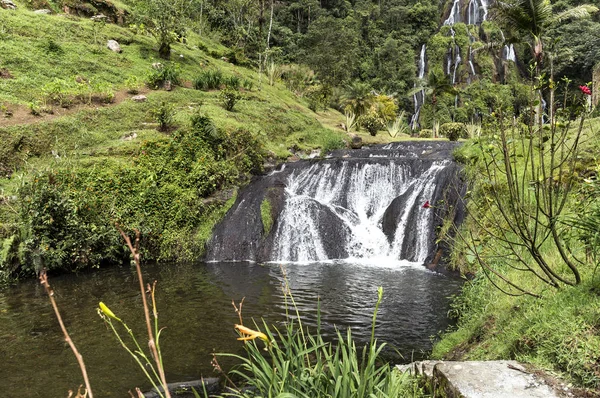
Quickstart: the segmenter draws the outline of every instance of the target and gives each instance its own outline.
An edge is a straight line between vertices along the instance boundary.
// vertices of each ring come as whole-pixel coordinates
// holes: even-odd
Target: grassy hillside
[[[195,259],[201,254],[211,226],[225,210],[226,195],[216,200],[205,199],[217,191],[242,183],[248,174],[260,172],[265,159],[283,160],[297,151],[325,150],[343,146],[346,136],[338,127],[343,120],[342,114],[331,110],[315,113],[280,80],[271,85],[252,68],[231,64],[228,49],[209,39],[190,34],[186,44],[175,43],[170,61],[159,60],[153,38],[127,28],[68,15],[40,15],[26,9],[24,2],[17,2],[18,10],[0,10],[0,227],[0,279],[32,272],[35,268],[80,269],[127,257],[112,223],[119,222],[128,228],[139,228],[144,232],[146,259]],[[211,89],[197,90],[206,76],[220,74],[220,80]],[[113,52],[106,48],[107,39],[118,40],[122,53]],[[232,110],[227,110],[224,103],[225,92],[238,99]],[[137,92],[147,95],[147,102],[134,102],[130,98]],[[170,80],[173,88],[166,92],[161,80]]]

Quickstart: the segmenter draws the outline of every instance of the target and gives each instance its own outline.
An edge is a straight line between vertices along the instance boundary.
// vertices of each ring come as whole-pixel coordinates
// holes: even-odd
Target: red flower
[[[580,86],[579,87],[580,91],[581,90],[583,94],[588,95],[592,95],[592,93],[589,87],[584,85]]]
[[[433,207],[429,204],[431,203],[427,200],[423,205],[422,207],[427,209]]]

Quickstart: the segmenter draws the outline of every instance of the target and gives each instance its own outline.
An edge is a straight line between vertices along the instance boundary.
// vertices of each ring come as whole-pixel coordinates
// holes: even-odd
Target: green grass
[[[493,268],[511,280],[516,281],[526,290],[540,294],[541,298],[526,296],[515,297],[506,295],[492,285],[492,281],[499,285],[503,283],[496,277],[487,278],[476,268],[472,256],[466,254],[465,247],[459,239],[454,247],[452,261],[464,272],[475,272],[475,278],[465,283],[462,293],[455,299],[450,313],[459,319],[457,327],[442,336],[441,340],[434,345],[432,357],[436,358],[482,360],[501,359],[516,359],[560,375],[578,386],[597,390],[600,386],[600,283],[597,266],[590,260],[578,266],[583,282],[573,287],[564,285],[557,289],[550,287],[528,273],[514,269],[516,265],[493,239],[482,241],[480,251],[497,255],[489,260]],[[593,119],[586,122],[577,169],[579,181],[594,181],[598,170],[597,149],[600,142],[597,135],[600,119]],[[466,172],[474,178],[475,185],[471,189],[472,196],[470,206],[476,206],[480,215],[485,206],[481,206],[481,197],[477,196],[477,191],[490,182],[478,169],[477,162],[484,159],[480,147],[468,141],[464,146],[456,151],[455,158],[467,165]],[[588,205],[583,193],[588,183],[580,184],[582,192],[575,190],[567,203],[565,217],[588,218]],[[546,242],[540,249],[549,264],[560,274],[568,274],[566,267],[555,247]],[[575,234],[569,242],[569,250],[585,260],[585,251]],[[476,238],[486,239],[477,222],[468,222],[462,226],[463,233],[468,230],[472,231]],[[486,143],[483,150],[495,150]],[[576,232],[569,229],[568,233]]]
[[[264,235],[262,236],[267,236],[270,232],[273,224],[272,207],[269,199],[265,197],[261,203],[260,209]]]

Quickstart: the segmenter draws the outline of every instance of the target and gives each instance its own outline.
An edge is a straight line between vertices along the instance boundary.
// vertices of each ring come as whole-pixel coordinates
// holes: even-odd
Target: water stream
[[[421,141],[388,144],[352,151],[337,151],[330,159],[290,163],[256,179],[239,192],[236,203],[216,229],[207,251],[208,263],[144,265],[146,282],[158,281],[157,303],[161,326],[167,328],[160,335],[168,381],[187,381],[215,375],[210,361],[214,352],[243,354],[232,325],[239,322],[231,304],[244,298],[243,313],[246,326],[263,318],[271,325],[283,326],[287,313],[281,288],[285,274],[305,325],[314,329],[317,324],[316,313],[319,300],[325,337],[331,341],[337,331],[351,327],[360,345],[368,341],[378,285],[384,288],[384,298],[377,321],[377,338],[390,344],[384,356],[396,363],[424,357],[431,346],[431,338],[447,328],[448,297],[458,292],[461,280],[432,271],[444,250],[437,242],[435,232],[445,220],[461,221],[461,198],[465,188],[457,165],[450,157],[458,143]],[[115,267],[78,275],[51,276],[51,282],[66,325],[86,362],[96,397],[127,397],[127,391],[137,386],[147,391],[151,386],[96,313],[101,300],[132,327],[143,342],[144,328],[137,278],[131,267]],[[63,397],[82,382],[75,358],[64,341],[45,292],[37,281],[30,280],[0,291],[0,389],[5,397]],[[266,200],[270,203],[274,226],[267,232],[261,210]],[[236,362],[222,357],[220,366],[229,370]]]
[[[286,264],[286,274],[305,323],[311,327],[315,327],[317,298],[321,299],[322,318],[326,335],[331,338],[335,332],[334,325],[343,330],[349,326],[361,342],[367,341],[370,331],[369,326],[378,286],[383,285],[385,292],[378,319],[377,337],[397,348],[405,358],[396,357],[392,350],[387,351],[394,363],[422,357],[431,347],[430,337],[447,328],[448,296],[457,292],[461,281],[410,264],[381,266],[332,262],[323,264]],[[194,264],[145,265],[144,272],[148,281],[158,280],[157,299],[161,327],[166,327],[161,337],[168,382],[191,380],[215,375],[210,364],[213,352],[243,353],[232,327],[238,320],[231,304],[232,299],[238,302],[244,297],[243,313],[246,324],[252,325],[251,319],[263,317],[268,323],[281,326],[286,316],[281,290],[282,274],[278,264],[263,266],[249,263],[200,263]],[[51,282],[67,327],[85,359],[95,396],[128,398],[127,391],[137,386],[146,391],[150,386],[132,360],[121,347],[96,313],[98,301],[104,301],[143,338],[145,332],[135,272],[128,267],[113,267],[92,273],[52,277]],[[82,381],[74,356],[65,342],[44,291],[37,281],[30,280],[0,292],[0,390],[5,398],[66,397],[69,389],[76,388]],[[226,369],[233,365],[231,360],[220,358],[221,366]]]

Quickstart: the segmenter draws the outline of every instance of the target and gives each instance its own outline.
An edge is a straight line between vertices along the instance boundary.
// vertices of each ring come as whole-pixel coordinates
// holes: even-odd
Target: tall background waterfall
[[[446,0],[446,10],[440,26],[449,27],[447,35],[452,38],[441,66],[449,81],[452,86],[470,84],[478,79],[481,72],[475,56],[476,52],[481,51],[488,46],[474,46],[477,41],[487,40],[479,27],[488,19],[491,0]],[[500,71],[504,68],[503,72],[497,72],[498,78],[502,80],[509,62],[516,63],[517,59],[514,45],[507,42],[501,29],[502,40],[496,55],[497,59],[501,60],[495,68]],[[413,94],[414,112],[411,118],[410,125],[413,130],[421,127],[420,122],[421,111],[425,101],[424,90]],[[425,70],[436,65],[427,65],[426,44],[423,44],[417,61],[418,71],[417,79],[422,82],[425,76]],[[455,25],[459,23],[467,24],[467,32],[469,39],[468,48],[461,48],[456,37]],[[455,107],[458,107],[459,101],[456,95],[455,100]]]
[[[326,160],[288,164],[256,180],[241,192],[236,203],[224,220],[216,229],[208,248],[207,260],[216,261],[233,261],[320,262],[336,260],[383,263],[405,261],[423,264],[431,261],[438,249],[434,230],[446,219],[461,218],[460,199],[463,187],[458,174],[460,169],[451,159],[451,152],[457,144],[446,142],[420,142],[416,143],[398,143],[354,151],[343,151]],[[266,231],[260,209],[263,202],[268,200],[274,222],[271,230]]]

